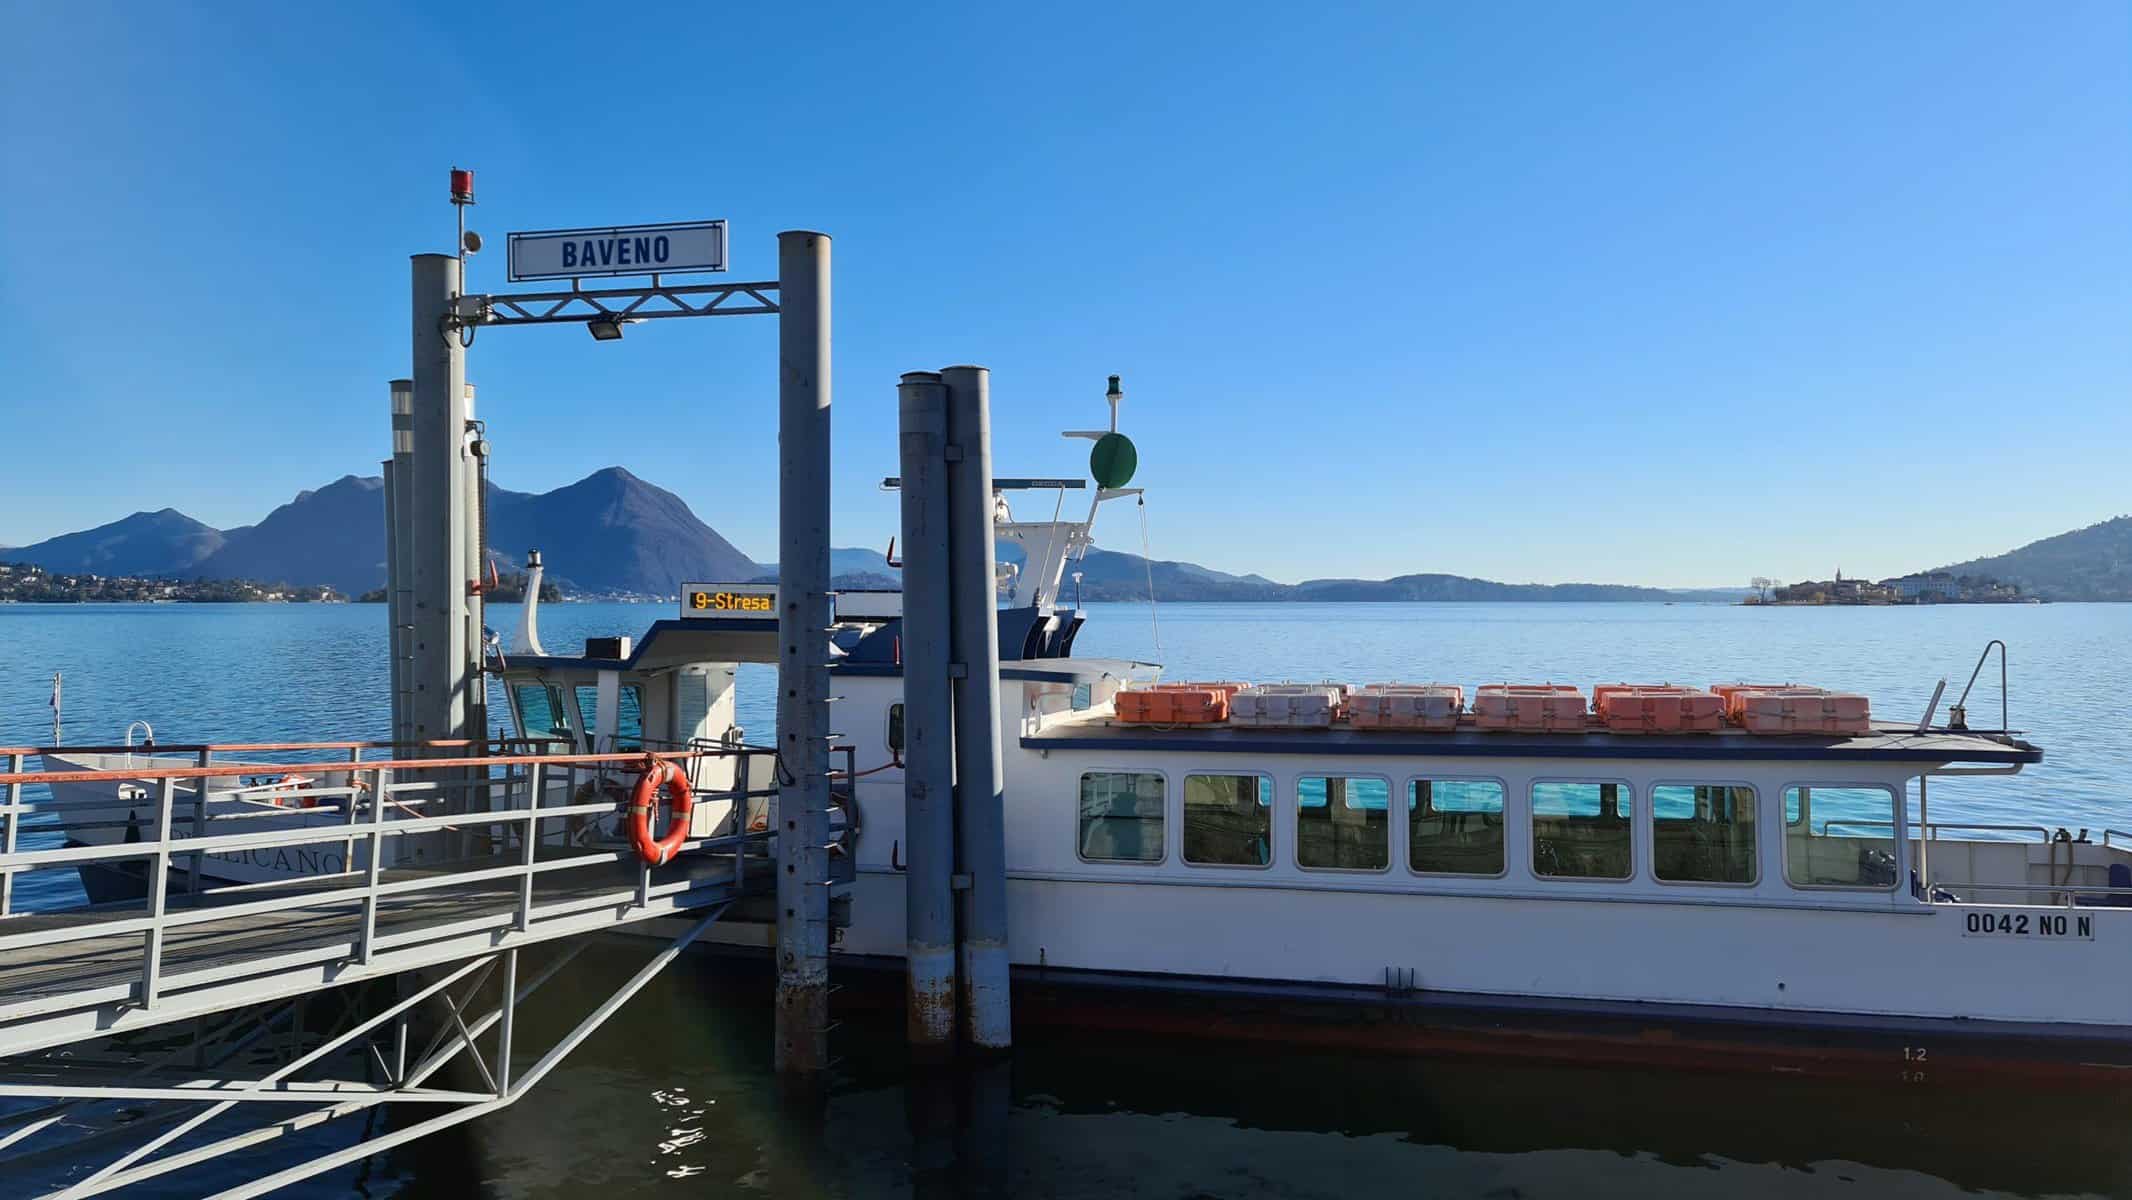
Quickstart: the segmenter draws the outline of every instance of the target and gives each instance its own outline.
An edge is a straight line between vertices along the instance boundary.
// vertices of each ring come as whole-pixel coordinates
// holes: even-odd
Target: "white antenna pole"
[[[1110,410],[1110,432],[1117,433],[1119,408],[1123,398],[1120,375],[1113,374],[1108,377],[1108,389],[1106,397]]]
[[[50,704],[52,709],[52,727],[51,744],[56,747],[62,744],[62,673],[56,671],[52,677],[52,688]]]

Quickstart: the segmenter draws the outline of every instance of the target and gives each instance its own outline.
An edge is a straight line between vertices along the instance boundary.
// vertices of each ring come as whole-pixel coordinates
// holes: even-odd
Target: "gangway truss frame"
[[[32,748],[0,748],[6,834],[0,872],[145,862],[143,900],[39,912],[0,911],[0,1100],[38,1098],[37,1108],[0,1113],[0,1173],[44,1148],[85,1104],[158,1104],[162,1111],[108,1132],[141,1139],[109,1161],[47,1194],[68,1197],[99,1195],[386,1104],[443,1106],[446,1111],[336,1149],[218,1194],[233,1198],[259,1195],[514,1103],[743,896],[773,889],[773,821],[748,831],[777,788],[748,788],[750,756],[776,758],[772,749],[717,746],[601,754],[486,754],[489,745],[426,743],[421,751],[471,757],[361,759],[366,743],[282,743],[265,750],[347,751],[345,762],[212,763],[214,752],[263,747],[164,747],[198,755],[203,766],[24,772]],[[672,862],[653,869],[632,850],[584,846],[585,823],[617,812],[615,780],[656,758],[677,762],[694,780],[706,759],[739,757],[732,787],[698,795],[732,805],[719,833],[690,838]],[[583,934],[674,916],[693,923],[526,1069],[514,1072],[514,1012],[583,948]],[[207,855],[332,843],[345,846],[342,873],[198,890],[178,892],[173,864]],[[343,784],[303,789],[304,806],[231,813],[210,780],[328,773]],[[120,793],[121,783],[153,790],[153,817],[131,842],[24,847],[139,802]],[[488,851],[386,869],[388,841],[426,836],[440,847],[485,842]],[[306,1049],[302,1005],[317,992],[349,986],[341,1018]],[[289,1031],[289,1060],[265,1073],[236,1079],[228,1068],[280,1027]],[[244,1103],[274,1105],[275,1122],[201,1143],[202,1128]],[[194,1021],[193,1046],[139,1059],[128,1035]],[[23,799],[30,784],[113,783],[113,800]],[[78,1083],[89,1056],[74,1051],[110,1039],[125,1070]],[[397,979],[397,1001],[352,1023],[362,983]],[[427,1081],[464,1052],[479,1086],[433,1088]],[[520,980],[520,950],[572,938],[526,979]],[[410,1028],[424,1014],[436,1018],[428,1045],[410,1055]],[[300,1078],[319,1068],[351,1064],[367,1078]],[[219,834],[212,827],[241,821],[261,829]],[[475,1014],[493,977],[496,995],[487,1012]],[[301,828],[272,828],[278,815],[307,821]],[[196,1031],[222,1020],[212,1040]]]

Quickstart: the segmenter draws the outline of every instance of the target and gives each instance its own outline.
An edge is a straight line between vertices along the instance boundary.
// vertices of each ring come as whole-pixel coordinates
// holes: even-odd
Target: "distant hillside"
[[[1294,585],[1279,583],[1257,574],[1237,575],[1182,561],[1144,559],[1137,555],[1091,548],[1083,560],[1070,566],[1060,585],[1066,602],[1073,603],[1078,589],[1071,572],[1081,571],[1078,598],[1089,602],[1146,600],[1149,593],[1151,564],[1155,599],[1174,602],[1565,601],[1737,602],[1749,589],[1662,589],[1620,585],[1586,584],[1538,585],[1508,584],[1443,574],[1414,574],[1386,580],[1318,579]],[[867,586],[844,583],[845,572],[890,573],[880,554],[867,550],[839,550],[832,551],[833,566],[843,586]],[[1020,564],[1024,559],[1017,547],[1003,542],[998,549],[1000,561]]]
[[[292,501],[276,508],[256,525],[229,532],[220,551],[198,563],[187,575],[198,578],[254,579],[330,585],[351,596],[381,584],[384,578],[383,486],[380,478],[347,475],[324,487],[299,493]]]
[[[1143,559],[1140,555],[1091,548],[1060,583],[1069,600],[1077,593],[1071,571],[1080,570],[1079,596],[1089,601],[1122,600],[1144,600],[1148,597],[1150,567],[1157,601],[1270,601],[1291,599],[1292,588],[1257,575],[1235,575],[1183,561]]]
[[[1444,574],[1410,574],[1379,581],[1348,579],[1312,579],[1295,586],[1293,599],[1315,601],[1404,601],[1467,602],[1537,601],[1575,602],[1676,601],[1684,598],[1682,592],[1626,585],[1578,583],[1554,584],[1510,584]]]
[[[900,570],[890,565],[883,552],[862,548],[840,547],[831,549],[832,588],[848,590],[896,590],[900,588]],[[741,579],[751,582],[776,582],[779,567],[775,562],[758,565],[756,575]],[[721,578],[706,575],[705,579]]]
[[[62,574],[94,574],[112,576],[193,576],[195,565],[215,554],[224,544],[225,534],[170,507],[156,512],[138,512],[114,522],[7,551],[8,561],[31,563]]]
[[[490,547],[516,561],[528,548],[539,548],[556,573],[581,590],[676,594],[685,580],[747,580],[762,573],[762,568],[701,520],[675,495],[642,480],[620,467],[608,467],[564,488],[536,495],[492,490],[490,521]]]
[[[2077,530],[2036,541],[2000,555],[1972,560],[1939,568],[1960,575],[1980,575],[2019,585],[2025,592],[2050,599],[2078,601],[2132,601],[2132,516],[2120,516]]]

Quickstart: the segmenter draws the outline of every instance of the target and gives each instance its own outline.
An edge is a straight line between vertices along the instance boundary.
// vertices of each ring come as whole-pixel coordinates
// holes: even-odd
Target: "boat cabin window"
[[[1267,867],[1271,861],[1273,781],[1269,775],[1187,774],[1184,779],[1182,853],[1185,862],[1196,865]]]
[[[1164,814],[1165,780],[1161,774],[1133,772],[1088,772],[1081,775],[1079,802],[1079,855],[1093,861],[1158,862],[1164,858]]]
[[[568,717],[559,692],[553,685],[535,682],[518,682],[512,685],[512,701],[517,713],[521,736],[529,738],[554,738],[570,740],[571,732]]]
[[[905,712],[903,703],[899,702],[891,705],[888,710],[886,736],[886,745],[893,755],[899,755],[903,752],[905,744]]]
[[[1382,778],[1305,775],[1297,780],[1297,864],[1307,869],[1383,870],[1389,866],[1389,784]]]
[[[639,684],[624,684],[618,688],[618,710],[615,728],[615,750],[641,749],[643,745],[642,690]],[[600,726],[598,712],[598,687],[591,684],[579,684],[575,690],[579,712],[589,732],[596,732]]]
[[[1878,786],[1794,786],[1784,791],[1786,877],[1793,886],[1888,889],[1898,882],[1895,831],[1895,792]]]
[[[1751,884],[1758,878],[1755,839],[1756,796],[1752,788],[1716,785],[1664,785],[1652,787],[1650,802],[1653,826],[1653,874],[1663,882]]]
[[[1632,793],[1629,785],[1611,782],[1548,782],[1537,782],[1532,786],[1533,870],[1544,877],[1624,880],[1632,877],[1631,823]]]
[[[1408,868],[1416,872],[1500,876],[1505,864],[1503,824],[1505,794],[1503,784],[1490,780],[1440,780],[1416,779],[1408,784]]]

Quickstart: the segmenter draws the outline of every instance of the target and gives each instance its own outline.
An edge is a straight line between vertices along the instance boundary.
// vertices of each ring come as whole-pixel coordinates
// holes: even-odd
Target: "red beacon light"
[[[473,171],[469,170],[454,168],[450,172],[451,201],[456,205],[466,205],[474,203]]]

